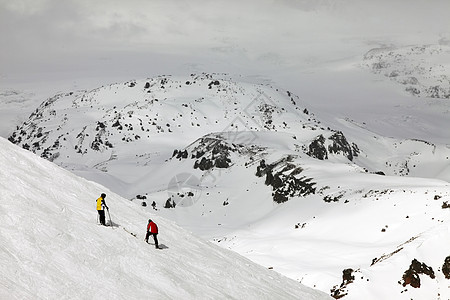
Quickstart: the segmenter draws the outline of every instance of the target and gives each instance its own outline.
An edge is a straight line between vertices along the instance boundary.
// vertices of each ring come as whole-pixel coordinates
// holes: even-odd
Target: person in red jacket
[[[145,240],[148,243],[149,236],[152,235],[155,243],[155,248],[159,248],[157,236],[158,232],[158,226],[150,219],[149,218],[147,228],[147,232]]]

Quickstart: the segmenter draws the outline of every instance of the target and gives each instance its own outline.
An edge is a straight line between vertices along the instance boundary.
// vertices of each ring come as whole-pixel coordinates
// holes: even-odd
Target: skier
[[[159,249],[158,241],[157,237],[158,231],[158,226],[150,219],[149,218],[147,228],[147,232],[145,240],[148,244],[148,239],[150,235],[153,235],[153,237],[155,244],[155,248],[158,249]]]
[[[97,209],[99,216],[101,226],[102,225],[106,226],[105,217],[105,213],[103,209],[106,208],[108,211],[109,209],[105,202],[106,194],[102,193],[100,197],[96,200],[97,204]]]

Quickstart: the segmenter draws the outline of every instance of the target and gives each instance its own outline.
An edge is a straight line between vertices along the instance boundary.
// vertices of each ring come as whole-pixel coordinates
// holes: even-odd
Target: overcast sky
[[[0,37],[1,41],[0,64],[0,81],[27,81],[44,78],[113,77],[128,79],[154,76],[161,73],[168,74],[195,72],[226,72],[250,74],[269,74],[275,70],[279,72],[301,68],[307,65],[354,55],[363,55],[362,50],[385,44],[410,44],[450,42],[450,0],[291,0],[259,0],[255,1],[237,0],[220,1],[204,0],[130,0],[126,1],[104,0],[0,0]]]

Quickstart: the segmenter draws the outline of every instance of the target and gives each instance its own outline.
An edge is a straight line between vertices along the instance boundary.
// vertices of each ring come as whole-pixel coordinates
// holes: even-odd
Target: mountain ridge
[[[398,250],[400,245],[428,230],[447,229],[442,223],[449,192],[450,167],[443,164],[450,155],[450,149],[445,145],[410,139],[405,141],[373,133],[364,125],[348,119],[338,120],[339,128],[335,129],[323,126],[323,121],[293,93],[268,85],[241,83],[222,74],[203,74],[177,78],[162,76],[151,79],[129,81],[78,94],[66,94],[42,104],[32,117],[10,136],[9,140],[27,148],[84,177],[104,184],[144,209],[172,220],[184,228],[290,277],[337,297],[347,293],[346,299],[357,299],[371,291],[372,295],[380,295],[380,285],[387,289],[381,298],[396,295],[407,298],[430,293],[446,284],[441,273],[423,284],[420,290],[405,290],[399,282],[414,258],[436,270],[438,262],[431,254],[430,248],[424,247],[426,255],[417,256],[413,249]],[[362,274],[365,280],[345,280],[340,287],[342,273],[350,268]],[[446,256],[443,249],[438,260],[443,262]],[[444,248],[444,239],[434,247]]]

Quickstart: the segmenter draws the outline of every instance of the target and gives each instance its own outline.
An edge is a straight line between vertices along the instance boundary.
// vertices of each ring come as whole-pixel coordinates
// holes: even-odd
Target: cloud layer
[[[409,43],[436,42],[441,38],[449,38],[450,19],[446,15],[450,9],[450,2],[444,0],[422,1],[368,1],[346,0],[219,1],[195,0],[188,1],[144,0],[121,1],[51,0],[0,0],[0,34],[3,46],[0,56],[3,73],[20,78],[21,74],[68,73],[78,76],[82,74],[100,74],[100,70],[122,74],[139,76],[151,69],[172,72],[209,66],[220,69],[273,69],[294,68],[309,63],[358,54],[354,46],[391,42]]]

